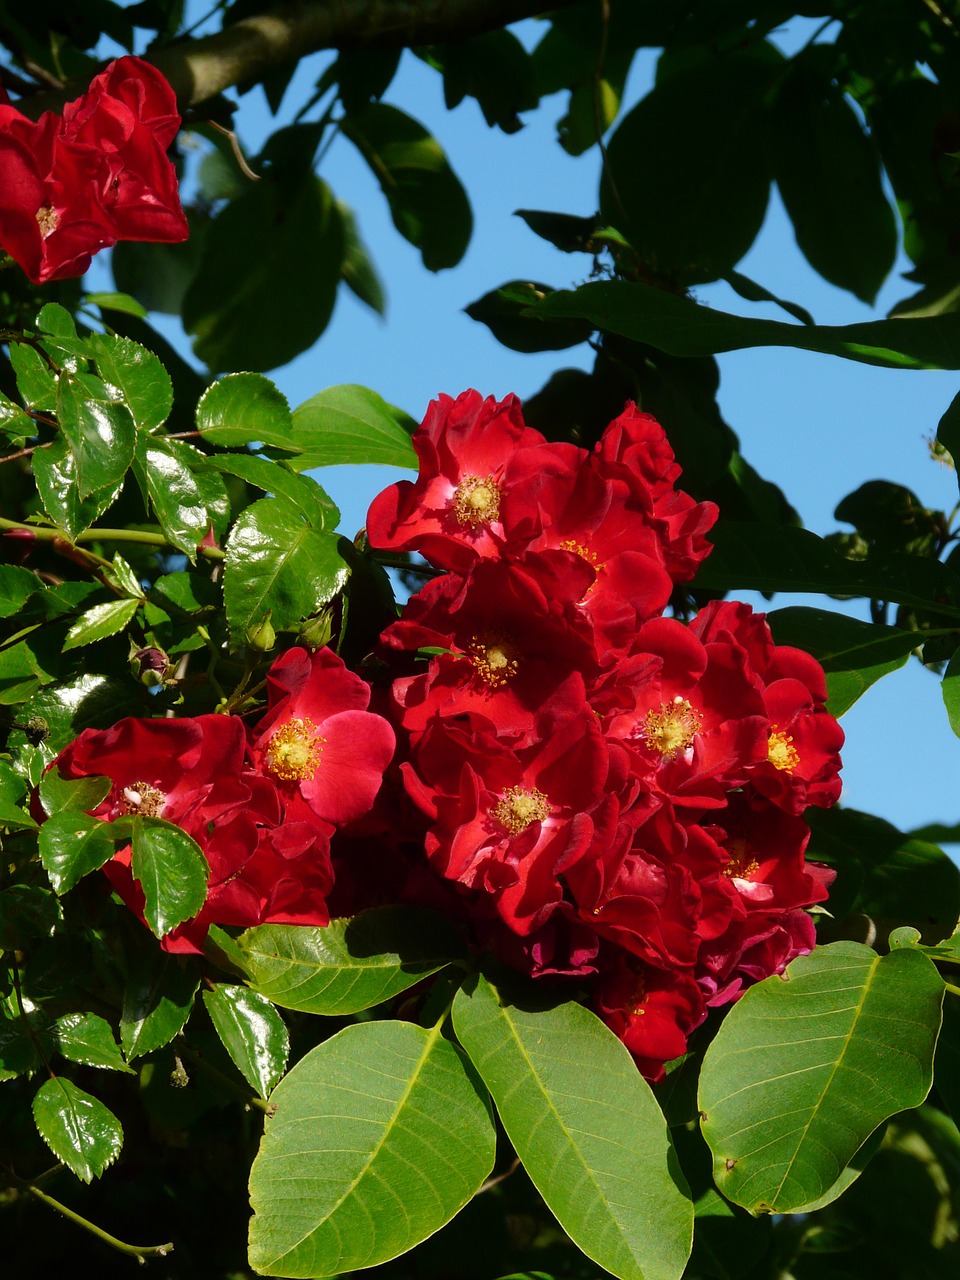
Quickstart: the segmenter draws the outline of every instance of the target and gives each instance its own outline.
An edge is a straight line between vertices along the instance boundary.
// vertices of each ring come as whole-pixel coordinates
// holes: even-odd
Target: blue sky
[[[592,363],[589,347],[533,356],[510,352],[462,311],[473,299],[511,278],[530,279],[573,288],[587,277],[590,259],[560,253],[534,235],[512,212],[521,207],[588,215],[596,210],[599,158],[594,152],[572,159],[555,143],[554,124],[566,109],[562,96],[546,100],[520,133],[509,137],[487,127],[475,102],[469,99],[452,113],[444,108],[440,77],[408,52],[386,97],[434,131],[468,190],[475,216],[475,234],[463,263],[435,276],[422,269],[418,253],[395,232],[379,186],[349,142],[338,137],[319,170],[339,198],[351,205],[386,285],[389,311],[382,321],[342,288],[330,327],[313,349],[271,375],[294,406],[333,383],[366,384],[419,419],[433,395],[476,387],[485,394],[530,396],[559,367]],[[957,389],[957,374],[885,370],[800,351],[757,349],[721,356],[720,407],[741,438],[744,454],[763,475],[779,483],[811,529],[824,534],[837,527],[831,514],[840,499],[869,478],[893,479],[912,487],[926,506],[950,510],[957,501],[956,475],[931,460],[926,442]],[[947,724],[937,679],[912,659],[907,668],[876,684],[845,717],[845,804],[879,814],[906,830],[933,821],[960,821],[960,743]],[[805,305],[820,323],[844,323],[879,317],[912,286],[894,277],[872,309],[824,282],[803,260],[776,196],[761,235],[739,268],[775,293]],[[354,535],[375,492],[402,473],[374,467],[329,469],[315,474],[342,508],[344,533]],[[249,154],[275,126],[258,89],[242,97],[236,127]],[[330,55],[319,55],[302,63],[278,119],[284,123],[305,99]],[[785,319],[782,311],[744,303],[723,284],[698,289],[699,301],[728,310]],[[654,58],[645,51],[636,60],[624,99],[635,102],[651,84]],[[771,604],[745,595],[759,609],[797,603],[840,609],[842,605],[814,597],[779,597]],[[158,326],[186,353],[189,348],[177,323],[161,319]],[[516,29],[531,44],[544,28],[532,20]],[[782,40],[788,52],[805,33],[796,23]]]

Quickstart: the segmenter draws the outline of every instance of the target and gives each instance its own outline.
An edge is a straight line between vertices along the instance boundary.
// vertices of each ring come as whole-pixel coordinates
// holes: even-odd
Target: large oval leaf
[[[505,1129],[534,1184],[569,1235],[585,1254],[621,1280],[679,1280],[691,1251],[694,1210],[668,1136],[664,1116],[624,1045],[590,1012],[573,1001],[538,1012],[502,1002],[494,988],[481,976],[471,994],[461,989],[453,1005],[453,1020],[457,1035],[492,1094]]]
[[[904,947],[882,957],[859,943],[837,942],[792,962],[783,977],[771,977],[749,990],[729,1015],[706,1053],[700,1078],[699,1099],[703,1132],[713,1152],[715,1179],[724,1196],[756,1213],[804,1212],[821,1202],[877,1126],[897,1112],[921,1104],[930,1088],[944,986],[933,964],[919,952]]]
[[[204,439],[221,447],[247,446],[255,442],[286,448],[290,446],[291,420],[287,400],[272,381],[257,373],[241,372],[227,375],[212,384],[201,397],[196,410],[197,427]]]
[[[301,454],[287,463],[299,471],[322,466],[344,464],[375,464],[417,468],[418,464],[409,433],[401,423],[402,415],[374,392],[361,386],[347,384],[326,389],[299,406],[293,413],[294,440],[285,448],[297,448]]]
[[[249,929],[237,939],[238,957],[252,986],[279,1006],[317,1014],[346,1015],[376,1006],[464,955],[463,939],[449,920],[437,913],[417,907],[391,906],[370,909],[351,919],[334,920],[325,928],[265,924]]]
[[[250,1265],[261,1274],[286,1277],[325,1277],[372,1266],[401,1254],[440,1228],[474,1196],[493,1166],[496,1134],[488,1106],[458,1049],[439,1033],[399,1021],[352,1025],[307,1054],[272,1092],[277,1114],[267,1121],[264,1137],[251,1172],[250,1193],[254,1214],[250,1230]]]

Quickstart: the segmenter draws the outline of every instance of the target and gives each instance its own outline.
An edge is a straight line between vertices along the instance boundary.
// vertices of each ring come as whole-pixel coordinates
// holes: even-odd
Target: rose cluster
[[[479,942],[533,976],[588,978],[594,1007],[630,1048],[644,1073],[656,1080],[706,1014],[814,946],[814,924],[804,908],[824,900],[833,872],[803,859],[809,833],[801,815],[808,805],[830,806],[838,797],[842,731],[827,710],[824,671],[807,653],[775,644],[764,618],[738,602],[711,603],[688,625],[663,613],[676,584],[689,581],[710,547],[705,537],[717,512],[675,488],[680,470],[658,421],[629,404],[592,450],[551,442],[524,424],[516,397],[497,402],[472,392],[434,402],[413,441],[420,462],[419,479],[390,486],[371,505],[366,532],[374,548],[418,553],[441,572],[414,595],[381,640],[394,672],[388,702],[401,744],[402,828],[454,893]]]
[[[239,717],[217,714],[177,719],[123,719],[108,730],[86,730],[60,754],[54,765],[65,779],[104,774],[112,781],[110,792],[92,814],[109,822],[130,814],[163,819],[181,827],[200,845],[209,865],[207,901],[199,915],[166,936],[161,945],[170,952],[198,952],[210,924],[248,926],[265,922],[322,925],[329,922],[327,899],[333,884],[331,836],[369,812],[394,749],[394,732],[385,719],[369,711],[370,687],[327,648],[312,653],[292,647],[275,661],[268,677],[268,706],[258,725],[248,729]],[[104,868],[114,887],[133,910],[143,917],[144,896],[130,869],[131,849],[127,845]]]
[[[84,274],[93,254],[122,240],[177,242],[188,238],[188,226],[181,208],[175,171],[166,153],[181,126],[174,91],[158,70],[137,57],[123,57],[111,63],[61,115],[46,111],[35,123],[14,107],[0,88],[0,245],[37,284]]]

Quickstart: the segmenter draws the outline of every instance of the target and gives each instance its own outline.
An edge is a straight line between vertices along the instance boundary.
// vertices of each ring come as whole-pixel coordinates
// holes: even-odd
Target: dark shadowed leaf
[[[465,312],[473,319],[486,325],[497,340],[511,349],[527,353],[532,352],[563,349],[586,341],[594,330],[587,321],[542,321],[530,316],[525,310],[554,290],[550,286],[528,281],[516,280],[508,282],[483,296],[465,308]]]
[[[60,1077],[44,1081],[33,1100],[33,1114],[38,1131],[56,1157],[71,1169],[78,1178],[87,1183],[100,1176],[119,1154],[123,1143],[123,1130],[115,1115],[100,1101],[77,1087],[72,1081]]]
[[[273,1005],[268,999],[245,987],[225,985],[217,985],[203,992],[204,1003],[220,1038],[235,1065],[250,1085],[263,1098],[267,1098],[284,1071],[289,1053],[289,1038],[286,1027]]]
[[[381,1263],[410,1249],[453,1217],[477,1192],[493,1165],[496,1135],[488,1104],[458,1049],[441,1035],[439,1025],[430,1031],[404,1022],[376,1022],[350,1026],[308,1053],[277,1086],[271,1098],[277,1113],[266,1122],[264,1137],[250,1176],[250,1195],[254,1213],[250,1228],[250,1265],[260,1274],[284,1277],[328,1277]]]
[[[334,920],[325,928],[265,924],[249,929],[236,940],[245,973],[251,985],[279,1006],[317,1014],[344,1015],[374,1007],[464,956],[464,941],[455,926],[440,914],[410,905],[372,908],[352,918]]]
[[[395,226],[406,239],[420,250],[424,266],[433,271],[454,266],[461,260],[469,242],[472,229],[472,215],[466,195],[437,140],[418,122],[396,108],[382,103],[374,103],[361,111],[347,115],[341,125],[342,131],[358,148],[379,182],[388,201]]]
[[[950,725],[956,735],[960,738],[960,651],[957,651],[948,664],[943,676],[941,687],[942,696]]]
[[[344,228],[344,254],[341,269],[342,279],[354,295],[378,315],[383,316],[386,310],[386,297],[383,284],[367,248],[360,235],[352,209],[338,200],[337,205]]]
[[[0,617],[6,618],[18,613],[33,593],[42,589],[43,584],[39,578],[29,570],[18,566],[0,564]]]
[[[552,1009],[533,1009],[507,1003],[481,975],[471,993],[463,988],[454,999],[453,1016],[455,1032],[491,1093],[505,1129],[531,1179],[568,1234],[588,1257],[622,1280],[679,1280],[691,1251],[693,1210],[667,1131],[663,1114],[626,1048],[594,1014],[571,1000]]]
[[[699,1096],[703,1132],[713,1152],[715,1182],[726,1197],[756,1213],[803,1212],[822,1201],[878,1125],[895,1113],[923,1102],[932,1081],[933,1054],[940,1023],[944,983],[929,959],[906,947],[882,957],[856,942],[838,942],[793,961],[783,978],[772,977],[751,988],[729,1013],[706,1054],[701,1074]]]
[[[127,955],[124,970],[127,981],[124,996],[120,1027],[123,1050],[128,1061],[166,1045],[180,1032],[190,1015],[200,978],[195,965],[181,958],[165,954],[145,935],[131,955]]]

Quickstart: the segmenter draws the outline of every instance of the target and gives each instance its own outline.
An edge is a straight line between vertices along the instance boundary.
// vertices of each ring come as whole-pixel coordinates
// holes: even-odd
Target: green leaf
[[[644,284],[619,281],[600,281],[586,284],[573,291],[557,291],[535,305],[534,314],[550,318],[585,318],[598,327],[678,356],[702,356],[751,347],[782,346],[809,350],[890,368],[937,369],[960,369],[960,312],[926,318],[881,320],[842,326],[812,326],[736,316]]]
[[[57,381],[49,364],[36,348],[24,342],[10,342],[9,355],[16,378],[19,393],[28,409],[43,412],[54,412],[57,407]]]
[[[931,1085],[934,1047],[940,1025],[943,982],[930,960],[914,949],[900,948],[883,957],[855,942],[837,942],[791,962],[783,978],[771,977],[751,988],[730,1012],[706,1053],[700,1079],[699,1099],[703,1132],[713,1152],[716,1184],[726,1197],[756,1213],[801,1213],[821,1202],[879,1124],[901,1110],[921,1104]]]
[[[340,512],[319,484],[310,477],[303,477],[289,470],[285,464],[262,457],[242,454],[229,454],[216,457],[212,462],[220,471],[239,477],[268,493],[288,499],[301,511],[310,526],[318,530],[335,530],[340,521]]]
[[[472,215],[466,194],[437,140],[418,122],[396,108],[382,103],[373,103],[361,111],[348,114],[341,122],[341,130],[357,147],[378,180],[389,204],[394,223],[401,235],[420,250],[424,266],[432,271],[455,266],[464,255],[472,232]]]
[[[39,1049],[46,1053],[52,1052],[52,1044],[48,1029],[49,1019],[43,1010],[24,1001],[26,1017],[18,1013],[11,1019],[0,1009],[0,1083],[21,1075],[30,1075],[43,1065]]]
[[[134,316],[142,319],[147,317],[148,311],[142,304],[128,294],[114,291],[112,292],[96,292],[86,294],[84,298],[85,305],[98,306],[101,310],[114,311]]]
[[[200,485],[191,466],[202,457],[183,442],[142,435],[137,440],[136,461],[138,477],[166,538],[194,563],[198,547],[210,528],[210,517]]]
[[[715,549],[697,570],[696,587],[724,592],[735,589],[769,592],[785,591],[880,599],[960,618],[960,578],[941,562],[902,554],[883,555],[863,561],[850,561],[838,554],[828,542],[805,529],[781,525],[721,520],[708,534]]]
[[[481,975],[472,993],[462,989],[454,999],[453,1018],[456,1033],[494,1098],[502,1123],[529,1176],[569,1236],[590,1259],[622,1280],[679,1280],[691,1250],[694,1210],[670,1143],[663,1114],[624,1045],[590,1012],[571,1000],[552,1009],[534,1010],[505,1002]]]
[[[245,446],[258,442],[289,449],[291,442],[291,417],[288,402],[273,382],[260,374],[243,372],[226,375],[215,382],[205,391],[197,406],[196,417],[197,427],[204,439],[221,447]]]
[[[55,892],[61,895],[67,892],[84,876],[101,867],[113,856],[115,849],[110,824],[75,811],[64,810],[54,814],[40,827],[39,844],[41,860]]]
[[[172,605],[176,609],[188,614],[209,610],[215,606],[219,599],[219,590],[210,580],[209,575],[198,572],[179,572],[159,576],[153,584],[151,598],[159,597],[159,603],[166,610]]]
[[[74,457],[78,492],[81,499],[103,490],[111,490],[121,483],[133,458],[137,433],[129,409],[114,399],[102,381],[89,375],[63,372],[57,382],[57,416],[60,428],[69,443]]]
[[[141,945],[132,959],[128,956],[124,971],[127,978],[120,1027],[123,1050],[128,1061],[162,1047],[168,1043],[180,1032],[190,1015],[200,980],[195,965],[160,951],[145,934],[146,945]]]
[[[309,528],[299,510],[284,498],[266,498],[252,504],[237,518],[227,543],[223,587],[227,619],[235,644],[239,644],[249,627],[270,618],[275,629],[288,629],[332,599],[345,583],[349,571],[338,551],[338,536]]]
[[[170,377],[156,354],[129,338],[96,334],[91,337],[90,342],[100,375],[109,389],[128,409],[137,427],[149,431],[155,430],[165,422],[173,406],[173,389]]]
[[[5,761],[0,761],[0,827],[10,830],[29,829],[37,829],[37,824],[31,815],[21,807],[25,797],[28,782]]]
[[[52,767],[44,773],[39,785],[39,799],[47,816],[66,810],[85,812],[95,809],[110,792],[112,785],[111,779],[105,776],[91,775],[74,779],[64,778],[57,767]]]
[[[406,418],[374,392],[364,387],[349,384],[330,388],[312,397],[295,409],[293,414],[294,442],[300,454],[288,464],[300,471],[322,466],[345,464],[375,464],[401,466],[416,470],[419,464],[408,433],[400,419]]]
[[[960,1114],[960,1002],[949,992],[945,997],[943,1008],[943,1022],[937,1044],[934,1067],[936,1088],[947,1109],[956,1122]]]
[[[0,617],[7,618],[17,614],[33,593],[43,589],[43,583],[34,573],[18,566],[5,564],[0,566]]]
[[[51,1031],[58,1051],[67,1059],[80,1064],[130,1073],[131,1069],[124,1060],[109,1023],[102,1018],[90,1012],[76,1012],[59,1017]]]
[[[54,675],[44,669],[29,641],[24,640],[0,650],[0,705],[12,705],[30,698],[42,685],[51,683]]]
[[[543,321],[530,316],[528,308],[554,290],[550,286],[523,280],[513,280],[486,294],[464,309],[471,318],[486,325],[497,340],[511,349],[526,353],[562,349],[587,341],[591,335],[592,327],[587,321]]]
[[[454,109],[468,96],[475,98],[489,127],[498,126],[506,133],[515,133],[523,126],[518,113],[535,109],[539,101],[532,58],[512,31],[499,28],[449,44],[431,46],[428,51],[428,61],[443,72],[444,98],[447,109]]]
[[[829,611],[804,607],[790,607],[771,612],[766,616],[777,643],[804,649],[818,659],[827,674],[828,710],[835,716],[842,716],[869,687],[884,675],[903,667],[920,638],[917,633],[862,621]]]
[[[960,457],[960,393],[958,393],[951,402],[939,421],[937,433],[937,440],[950,454],[954,460]],[[960,479],[960,471],[957,478]]]
[[[777,94],[772,123],[774,173],[800,248],[811,265],[832,284],[848,290],[870,305],[893,266],[897,250],[897,229],[894,213],[883,192],[879,156],[875,142],[867,136],[841,85],[835,84],[836,56],[833,48],[815,44],[793,60]]]
[[[145,902],[144,915],[151,930],[158,937],[163,937],[178,925],[196,916],[206,900],[209,867],[199,846],[181,827],[158,818],[149,818],[133,815],[127,821],[130,825],[132,849],[131,871],[143,890]]]
[[[439,1026],[430,1031],[401,1021],[351,1025],[307,1054],[285,1077],[270,1096],[277,1113],[266,1122],[264,1138],[250,1174],[250,1197],[254,1212],[250,1228],[250,1265],[260,1274],[287,1277],[325,1277],[372,1266],[403,1253],[439,1229],[475,1195],[494,1163],[495,1131],[489,1109],[457,1048],[441,1035]]]
[[[739,272],[731,270],[723,276],[724,281],[740,296],[749,301],[756,302],[769,302],[777,305],[802,323],[808,325],[814,325],[815,321],[809,311],[795,303],[780,298],[772,293],[763,286]]]
[[[70,537],[74,538],[90,526],[113,504],[120,492],[120,483],[98,491],[82,499],[79,492],[75,457],[66,438],[59,434],[47,447],[36,450],[31,459],[37,488],[45,510],[52,521]]]
[[[942,696],[950,725],[956,735],[960,737],[960,649],[953,656],[948,664],[943,676],[941,687]]]
[[[37,428],[33,419],[19,406],[0,393],[0,432],[6,437],[7,443],[19,448],[25,444],[27,440],[37,436]]]
[[[270,1000],[242,986],[217,985],[203,992],[203,1000],[217,1033],[235,1065],[250,1085],[265,1100],[282,1075],[289,1055],[289,1036],[285,1025]]]
[[[36,1094],[33,1103],[33,1114],[38,1131],[57,1159],[66,1164],[77,1177],[87,1183],[100,1176],[119,1154],[123,1143],[123,1130],[116,1116],[101,1102],[77,1087],[72,1081],[62,1078],[46,1080]]]
[[[29,949],[34,940],[51,938],[63,920],[63,910],[58,898],[47,889],[31,885],[13,884],[0,891],[0,948],[7,951]]]
[[[132,621],[141,603],[139,599],[118,599],[95,606],[82,615],[69,629],[63,644],[63,651],[85,646],[114,635],[121,631]]]
[[[771,176],[766,144],[767,117],[763,99],[783,60],[764,42],[663,79],[623,120],[608,143],[600,201],[602,216],[621,231],[656,274],[689,283],[712,280],[730,270],[748,250],[761,227],[767,205]]]
[[[350,919],[335,919],[326,928],[280,925],[260,925],[247,930],[236,940],[248,981],[257,991],[282,1007],[323,1015],[346,1015],[379,1005],[465,955],[463,939],[452,923],[438,913],[413,906],[388,906],[369,909]]]
[[[342,279],[354,295],[378,315],[383,316],[386,311],[386,300],[384,287],[367,248],[360,235],[353,212],[346,204],[338,200],[337,205],[344,228],[344,254],[341,270]]]
[[[221,211],[208,228],[199,267],[183,299],[183,323],[188,332],[195,335],[194,351],[214,371],[245,369],[262,371],[281,365],[313,345],[328,323],[334,304],[343,255],[343,229],[329,188],[310,171],[293,182],[269,172]]]
[[[116,551],[112,558],[112,567],[104,570],[104,577],[131,598],[141,600],[145,598],[141,581],[127,561]]]

